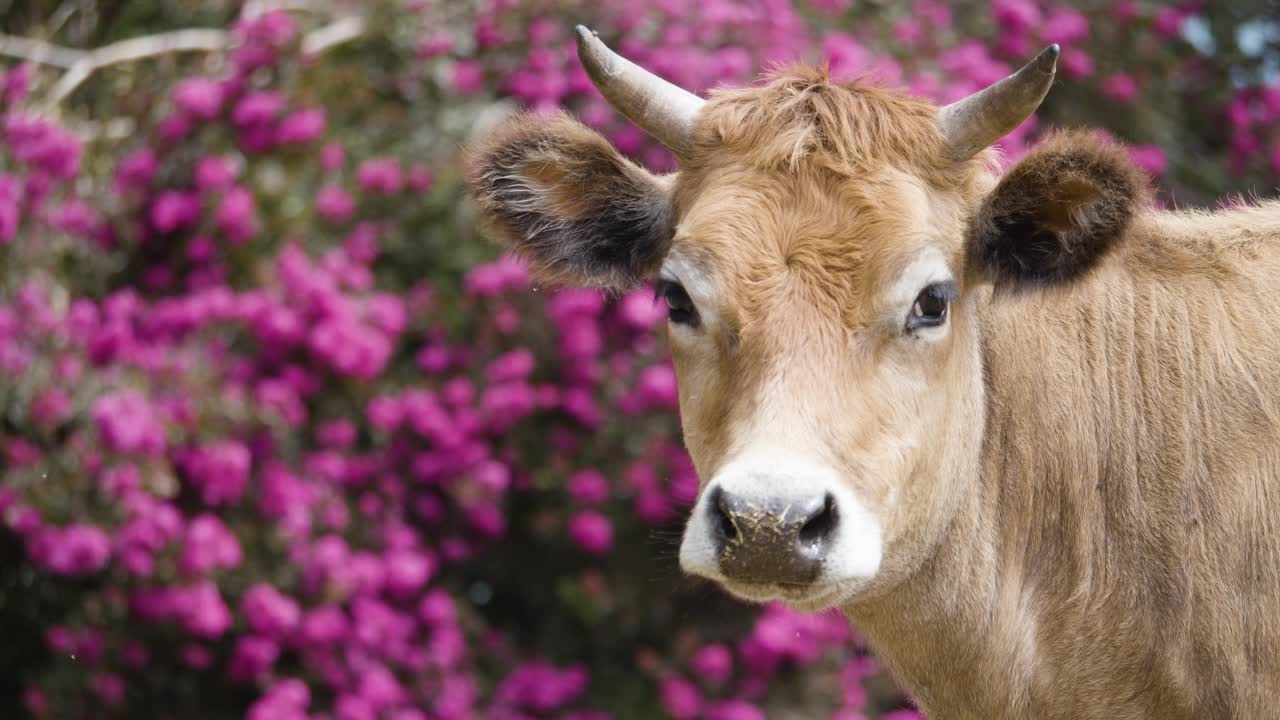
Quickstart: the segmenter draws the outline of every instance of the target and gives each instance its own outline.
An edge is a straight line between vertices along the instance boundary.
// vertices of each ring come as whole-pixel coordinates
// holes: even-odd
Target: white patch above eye
[[[886,294],[886,308],[895,322],[904,323],[921,291],[929,285],[946,282],[954,282],[954,277],[942,252],[933,247],[927,247],[905,269]],[[914,332],[917,336],[928,338],[942,337],[950,323],[949,321],[940,326],[920,329]]]

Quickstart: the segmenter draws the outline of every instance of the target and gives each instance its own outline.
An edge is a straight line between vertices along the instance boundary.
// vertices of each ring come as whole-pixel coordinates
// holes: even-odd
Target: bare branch
[[[226,49],[230,44],[230,36],[226,31],[210,29],[186,29],[177,31],[130,39],[111,44],[90,52],[72,65],[53,87],[45,101],[46,108],[55,106],[71,93],[98,69],[112,65],[176,52],[197,51],[218,51]]]
[[[0,55],[26,61],[68,69],[83,58],[87,53],[83,51],[72,49],[37,40],[14,36],[0,33]]]
[[[178,52],[203,51],[215,53],[232,47],[232,35],[226,31],[213,29],[187,29],[120,41],[89,52],[62,47],[48,43],[0,34],[0,55],[7,55],[67,69],[50,91],[44,102],[44,110],[51,110],[72,93],[97,70],[112,65]],[[348,16],[337,20],[304,36],[300,44],[304,54],[315,54],[360,37],[366,30],[365,20],[359,16]]]
[[[361,36],[366,31],[364,17],[356,16],[349,16],[335,21],[304,36],[301,45],[302,52],[306,55],[316,54],[335,46],[351,41]]]

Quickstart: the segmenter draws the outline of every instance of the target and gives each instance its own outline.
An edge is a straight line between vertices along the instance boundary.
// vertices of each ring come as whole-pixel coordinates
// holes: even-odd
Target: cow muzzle
[[[805,585],[817,580],[837,527],[839,516],[832,493],[794,497],[783,495],[765,498],[754,498],[748,495],[733,494],[718,486],[713,489],[705,510],[713,515],[710,522],[720,570],[728,579],[748,583],[773,583],[791,585]]]
[[[717,473],[702,492],[686,527],[680,550],[680,564],[687,573],[716,581],[733,594],[756,602],[780,599],[805,607],[837,604],[878,572],[881,559],[881,530],[878,522],[834,470],[818,464],[798,462],[781,454],[754,453],[751,457],[728,464]]]

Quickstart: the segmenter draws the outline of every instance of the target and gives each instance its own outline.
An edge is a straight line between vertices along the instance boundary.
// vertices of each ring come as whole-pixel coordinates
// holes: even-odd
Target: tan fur
[[[1047,228],[1092,242],[1085,220],[1102,218],[1116,233],[1086,272],[1057,273],[1058,283],[998,296],[966,247],[969,230],[997,183],[984,156],[959,165],[945,161],[930,107],[880,90],[831,84],[818,72],[802,68],[754,88],[717,93],[702,113],[694,151],[670,190],[674,236],[668,249],[709,321],[699,329],[671,327],[686,444],[704,482],[742,448],[768,441],[831,463],[882,524],[885,549],[879,573],[843,606],[846,613],[932,720],[1272,718],[1280,693],[1280,320],[1271,290],[1280,279],[1280,203],[1210,212],[1156,212],[1139,191],[1121,208],[1105,173],[1089,189],[1074,175],[1060,185],[1070,211],[1042,214]],[[902,332],[907,305],[891,304],[887,294],[911,263],[932,252],[943,256],[960,290],[944,337],[928,342]],[[1031,183],[1062,177],[1061,152],[1029,156],[1021,170]],[[1057,149],[1085,148],[1105,171],[1119,155],[1063,140]],[[557,245],[546,251],[557,263],[568,250]],[[1104,213],[1083,207],[1101,195]]]
[[[1280,319],[1267,289],[1280,278],[1280,205],[1215,213],[1160,213],[1142,205],[1119,250],[1078,284],[993,300],[990,288],[968,276],[946,345],[915,354],[890,331],[898,309],[879,307],[877,293],[926,245],[942,249],[958,274],[965,270],[962,228],[993,180],[978,161],[959,170],[930,162],[931,143],[897,143],[849,129],[864,121],[892,136],[898,106],[822,107],[830,88],[793,94],[819,103],[816,109],[769,111],[786,82],[766,91],[735,90],[732,108],[710,103],[703,133],[727,142],[693,159],[677,183],[678,233],[671,252],[705,259],[730,339],[716,340],[716,352],[673,337],[687,445],[705,479],[747,439],[770,431],[805,443],[833,460],[886,526],[887,558],[879,578],[844,609],[931,718],[1272,718],[1280,689],[1280,345]],[[826,133],[834,117],[843,117],[846,147]]]

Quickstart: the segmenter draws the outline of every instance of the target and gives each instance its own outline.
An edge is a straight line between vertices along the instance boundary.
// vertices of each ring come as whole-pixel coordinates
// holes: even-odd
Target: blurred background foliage
[[[5,717],[536,718],[916,717],[838,614],[809,615],[743,606],[679,574],[674,551],[697,481],[679,445],[673,377],[662,341],[660,312],[645,290],[622,297],[538,288],[478,232],[459,177],[458,148],[515,108],[569,109],[651,168],[672,169],[672,159],[604,105],[575,62],[569,29],[581,21],[640,63],[695,91],[750,82],[771,62],[826,62],[839,77],[867,72],[943,103],[998,80],[1050,41],[1064,45],[1060,78],[1038,115],[1000,144],[1011,162],[1051,126],[1094,126],[1129,144],[1170,206],[1207,206],[1273,195],[1280,167],[1280,39],[1274,5],[1249,3],[855,2],[848,0],[399,0],[260,3],[127,0],[0,1],[4,133],[0,150],[0,711]],[[186,50],[164,49],[171,32],[199,28],[214,31]],[[134,43],[140,57],[98,65],[118,43]]]

